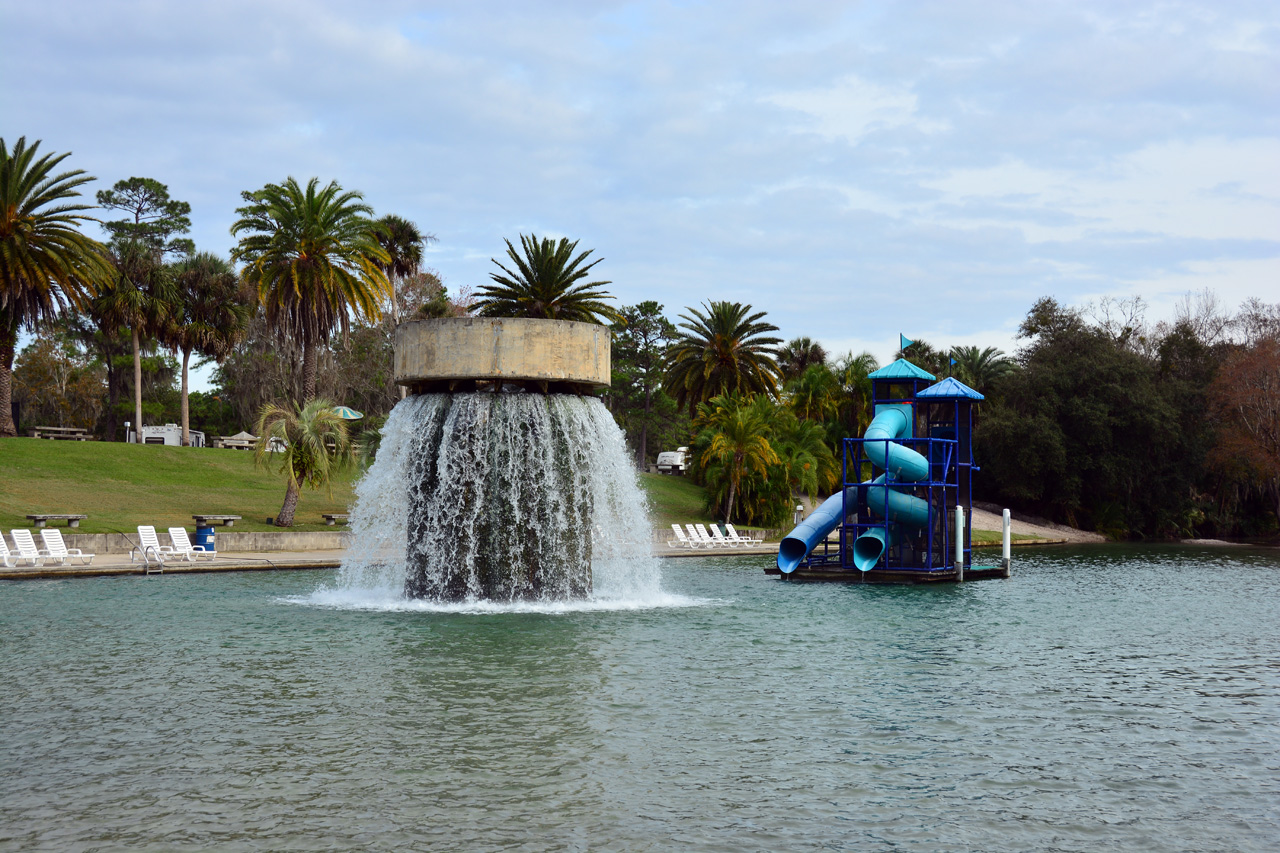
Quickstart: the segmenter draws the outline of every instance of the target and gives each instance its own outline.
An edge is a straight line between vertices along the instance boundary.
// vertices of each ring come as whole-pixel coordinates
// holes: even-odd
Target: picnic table
[[[29,514],[25,516],[31,520],[36,528],[44,528],[49,520],[66,520],[69,528],[78,528],[80,521],[87,518],[87,515],[81,514]]]
[[[38,426],[29,430],[29,434],[32,438],[41,439],[89,441],[92,437],[86,429],[73,427],[62,427]]]
[[[221,521],[224,526],[233,526],[234,522],[242,518],[238,515],[192,515],[197,527],[212,526],[212,522]]]

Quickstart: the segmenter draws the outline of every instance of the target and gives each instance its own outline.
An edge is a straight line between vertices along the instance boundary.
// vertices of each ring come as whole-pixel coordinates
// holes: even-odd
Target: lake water
[[[315,592],[333,573],[295,572],[22,582],[0,584],[0,850],[517,850],[1272,851],[1280,846],[1280,556],[1275,551],[1097,547],[1017,550],[1012,579],[931,588],[786,584],[761,574],[767,558],[665,560],[662,606],[615,610],[483,613],[325,606]]]

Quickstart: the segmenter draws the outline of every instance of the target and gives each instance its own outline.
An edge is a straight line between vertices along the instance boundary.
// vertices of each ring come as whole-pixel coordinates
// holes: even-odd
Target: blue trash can
[[[209,551],[216,551],[215,544],[215,535],[213,526],[197,526],[195,536],[194,545]]]

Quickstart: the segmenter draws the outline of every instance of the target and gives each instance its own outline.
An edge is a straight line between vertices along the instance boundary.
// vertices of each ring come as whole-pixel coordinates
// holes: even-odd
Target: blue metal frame
[[[857,571],[853,560],[855,540],[869,530],[883,529],[887,545],[876,569],[929,573],[955,570],[955,507],[959,505],[965,508],[963,558],[965,568],[972,566],[971,523],[973,459],[972,454],[972,402],[960,399],[916,399],[914,395],[927,381],[895,379],[873,382],[874,404],[911,404],[915,427],[923,426],[925,437],[895,439],[891,441],[922,454],[930,462],[928,479],[914,482],[897,481],[886,471],[881,515],[877,518],[867,505],[867,481],[879,474],[866,452],[867,443],[886,444],[890,439],[845,438],[842,446],[842,482],[845,498],[845,512],[836,546],[825,540],[809,554],[803,565]],[[924,500],[927,504],[927,519],[922,529],[890,521],[890,488]],[[909,385],[913,396],[905,398],[891,392],[891,386]],[[900,532],[896,541],[889,540],[891,525]],[[935,433],[950,431],[953,438],[934,437]]]

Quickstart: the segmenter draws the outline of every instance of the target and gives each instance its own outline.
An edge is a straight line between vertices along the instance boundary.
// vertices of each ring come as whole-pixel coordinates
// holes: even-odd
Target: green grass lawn
[[[82,532],[99,533],[134,530],[138,524],[192,527],[192,515],[200,513],[241,515],[235,528],[252,531],[273,529],[264,519],[278,514],[286,487],[282,475],[254,467],[252,454],[242,451],[99,442],[71,442],[13,438],[0,440],[0,529],[31,528],[27,513],[76,513],[90,516],[79,526]],[[637,479],[649,498],[652,523],[656,526],[714,521],[705,512],[705,490],[685,477],[645,473]],[[349,472],[336,479],[331,493],[303,490],[293,530],[328,530],[320,514],[349,511],[355,472]],[[974,545],[1000,544],[999,531],[973,531]],[[1035,538],[1015,534],[1014,539]]]
[[[673,523],[695,523],[712,521],[705,509],[705,489],[691,482],[687,477],[659,474],[641,473],[637,479],[649,498],[651,520],[655,526],[664,528]]]
[[[149,524],[161,529],[171,526],[193,527],[192,515],[199,513],[241,515],[235,530],[271,530],[264,520],[279,513],[285,492],[284,476],[254,467],[252,454],[244,451],[99,442],[76,442],[10,438],[0,440],[0,529],[29,528],[34,524],[24,516],[30,513],[76,513],[90,516],[80,524],[80,531],[91,533],[132,531],[140,524]],[[294,530],[328,530],[320,513],[347,512],[352,500],[353,473],[346,473],[335,482],[331,494],[303,489],[295,518]]]

